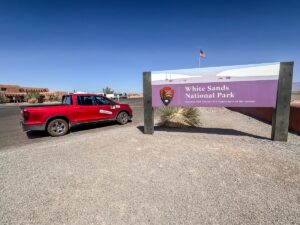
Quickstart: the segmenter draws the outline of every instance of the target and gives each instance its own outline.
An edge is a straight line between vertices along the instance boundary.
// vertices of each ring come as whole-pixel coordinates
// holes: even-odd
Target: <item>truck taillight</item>
[[[26,121],[29,117],[29,112],[27,111],[23,111],[23,117]]]

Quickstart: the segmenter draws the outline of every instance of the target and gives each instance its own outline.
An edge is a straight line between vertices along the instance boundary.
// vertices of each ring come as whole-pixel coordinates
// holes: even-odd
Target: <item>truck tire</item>
[[[57,118],[59,119],[57,119],[51,120],[47,126],[47,131],[51,136],[56,137],[65,135],[68,131],[69,130],[69,126],[66,120]]]
[[[120,112],[117,117],[117,122],[122,125],[126,124],[128,122],[129,118],[129,116],[127,112]]]

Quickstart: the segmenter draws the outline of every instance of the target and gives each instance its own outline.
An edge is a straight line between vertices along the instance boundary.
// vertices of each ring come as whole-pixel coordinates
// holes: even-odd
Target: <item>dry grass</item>
[[[62,100],[63,95],[61,94],[54,94],[50,95],[46,95],[44,101],[47,102],[61,102]]]
[[[27,102],[31,104],[33,104],[38,103],[38,99],[33,97],[27,100]]]
[[[197,127],[201,125],[200,121],[199,112],[198,108],[194,108],[176,107],[164,107],[159,110],[160,112],[160,121],[159,126],[168,127]]]

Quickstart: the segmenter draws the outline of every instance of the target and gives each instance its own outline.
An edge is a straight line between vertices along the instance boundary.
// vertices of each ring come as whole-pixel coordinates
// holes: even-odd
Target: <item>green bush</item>
[[[113,94],[114,92],[114,90],[113,90],[109,87],[108,86],[102,89],[102,90],[104,94]]]
[[[25,98],[25,101],[29,102],[29,100],[34,98],[38,100],[41,96],[40,95],[38,92],[28,92]]]
[[[160,121],[159,125],[165,127],[195,127],[200,126],[200,119],[199,114],[200,116],[199,109],[197,108],[175,107],[164,107],[159,110],[160,112]]]
[[[0,93],[0,103],[8,103],[9,101],[9,100],[5,95],[4,93]]]

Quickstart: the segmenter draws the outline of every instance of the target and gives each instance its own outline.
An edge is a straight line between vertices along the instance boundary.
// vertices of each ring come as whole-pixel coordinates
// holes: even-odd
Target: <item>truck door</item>
[[[77,96],[76,97],[77,104],[76,109],[76,122],[80,122],[79,123],[83,122],[96,121],[101,119],[101,117],[99,111],[99,105],[95,102],[94,97],[95,96],[85,95],[79,95]]]
[[[108,99],[101,96],[94,96],[96,104],[99,106],[100,119],[103,120],[107,120],[114,119],[116,116],[116,110],[114,105],[112,101]]]

